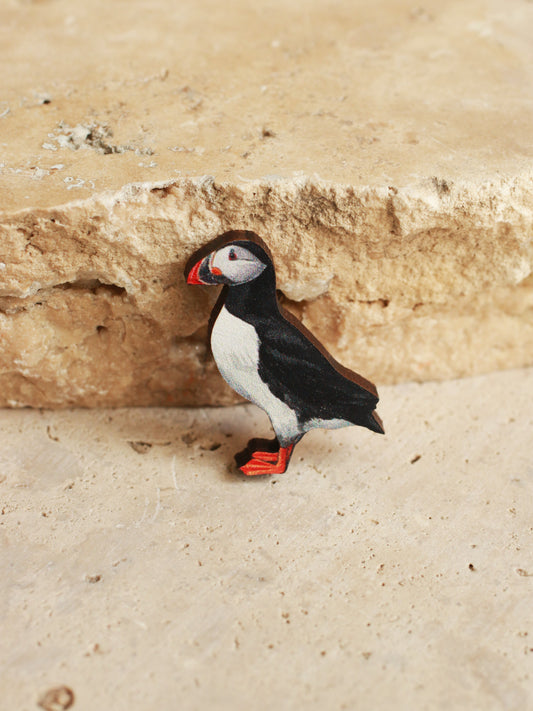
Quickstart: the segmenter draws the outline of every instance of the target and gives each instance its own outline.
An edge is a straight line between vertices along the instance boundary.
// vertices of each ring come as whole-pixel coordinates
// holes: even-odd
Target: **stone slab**
[[[0,410],[2,445],[0,452],[0,550],[3,574],[0,578],[0,655],[2,708],[32,711],[50,689],[66,686],[75,694],[74,711],[172,709],[227,711],[285,709],[349,709],[453,711],[516,711],[529,708],[533,697],[533,566],[532,562],[533,476],[531,449],[533,370],[511,371],[459,381],[383,387],[380,409],[388,433],[383,438],[357,428],[308,434],[299,445],[287,475],[249,479],[235,473],[231,457],[250,437],[268,434],[268,420],[253,406],[203,410],[147,409],[54,411]]]
[[[421,7],[407,0],[367,2],[310,0],[304,6],[283,0],[235,1],[228,6],[209,0],[169,3],[164,0],[118,2],[69,0],[12,0],[0,9],[0,66],[3,78],[0,102],[0,189],[3,210],[54,206],[132,182],[206,175],[234,184],[271,175],[293,178],[303,175],[349,185],[400,187],[434,177],[445,181],[514,178],[531,170],[533,109],[533,47],[531,41],[533,7],[522,0],[476,0],[472,2],[427,0]]]
[[[181,271],[190,252],[226,229],[254,229],[269,243],[276,260],[283,300],[341,361],[379,383],[453,377],[533,363],[533,100],[533,4],[524,1],[426,2],[422,8],[404,0],[372,2],[311,0],[304,6],[275,0],[252,3],[179,2],[83,3],[79,0],[11,1],[0,8],[0,316],[0,405],[34,407],[221,404],[235,399],[218,377],[205,344],[205,326],[214,295],[185,289]]]

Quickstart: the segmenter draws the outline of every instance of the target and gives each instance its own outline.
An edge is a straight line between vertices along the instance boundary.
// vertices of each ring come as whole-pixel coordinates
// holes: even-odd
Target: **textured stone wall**
[[[345,363],[381,383],[409,379],[444,378],[501,367],[515,367],[531,362],[533,351],[533,282],[530,275],[533,251],[529,182],[480,186],[475,194],[469,189],[431,183],[421,190],[362,189],[303,180],[248,184],[238,187],[207,179],[154,186],[136,186],[61,207],[18,213],[2,224],[2,278],[0,326],[4,344],[0,356],[2,404],[18,405],[185,404],[225,402],[231,397],[218,376],[206,348],[206,323],[217,290],[187,287],[182,274],[186,258],[205,241],[230,228],[253,228],[267,240],[275,256],[282,301]]]

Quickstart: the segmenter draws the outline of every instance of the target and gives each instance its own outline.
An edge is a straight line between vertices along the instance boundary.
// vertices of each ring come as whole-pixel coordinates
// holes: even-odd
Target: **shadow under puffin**
[[[184,269],[188,284],[225,285],[210,317],[210,339],[213,356],[223,378],[238,394],[262,408],[270,418],[276,436],[274,440],[251,439],[246,448],[235,456],[237,466],[247,475],[278,474],[286,471],[295,447],[305,433],[314,428],[334,429],[352,425],[364,426],[377,433],[384,433],[383,425],[375,409],[379,399],[374,384],[338,363],[309,331],[291,314],[278,304],[276,293],[276,279],[272,256],[267,246],[254,232],[233,230],[220,235],[192,255]]]

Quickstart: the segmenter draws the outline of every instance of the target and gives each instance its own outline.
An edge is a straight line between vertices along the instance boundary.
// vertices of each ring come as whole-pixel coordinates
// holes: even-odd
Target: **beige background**
[[[523,711],[533,706],[533,469],[531,453],[533,370],[517,369],[460,380],[384,385],[407,379],[429,380],[533,363],[532,215],[533,4],[524,0],[425,1],[312,0],[293,6],[281,0],[216,2],[5,0],[0,11],[0,397],[12,407],[231,402],[205,350],[205,324],[215,293],[184,286],[180,269],[193,249],[226,228],[251,227],[268,239],[275,254],[283,299],[343,361],[378,382],[386,437],[358,429],[310,433],[299,445],[287,475],[248,480],[234,471],[233,456],[250,437],[269,434],[268,420],[252,406],[221,409],[0,410],[0,709],[35,711],[48,690],[65,685],[74,691],[74,711],[336,709],[350,711]]]

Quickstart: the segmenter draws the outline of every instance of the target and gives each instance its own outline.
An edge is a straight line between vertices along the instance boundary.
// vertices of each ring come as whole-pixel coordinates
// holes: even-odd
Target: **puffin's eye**
[[[237,255],[233,249],[231,249],[229,255],[229,259],[230,261],[234,261],[238,259]]]

